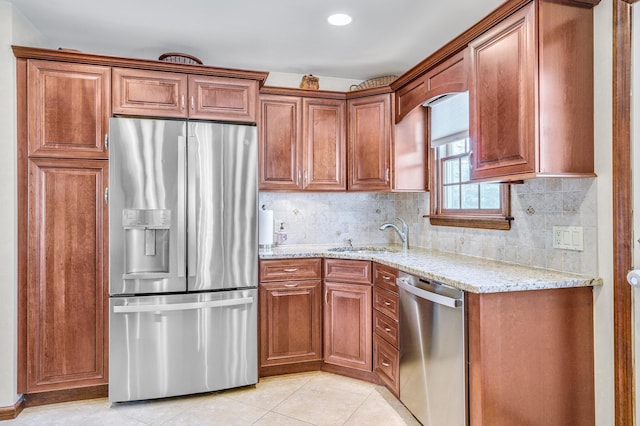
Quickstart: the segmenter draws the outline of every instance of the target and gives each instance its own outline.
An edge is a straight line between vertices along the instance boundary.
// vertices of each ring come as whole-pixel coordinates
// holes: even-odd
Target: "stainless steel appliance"
[[[467,424],[467,404],[466,335],[464,323],[464,293],[457,289],[425,280],[400,271],[397,279],[400,299],[400,400],[424,426],[461,426]]]
[[[113,402],[155,398],[210,391],[257,383],[257,301],[258,261],[257,220],[257,132],[255,127],[220,123],[124,118],[113,118],[110,122],[109,148],[110,154],[110,181],[109,194],[110,284],[109,399]]]

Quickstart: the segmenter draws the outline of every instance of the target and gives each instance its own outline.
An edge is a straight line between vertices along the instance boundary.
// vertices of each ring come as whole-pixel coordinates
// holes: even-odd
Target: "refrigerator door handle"
[[[185,170],[186,160],[185,156],[186,146],[185,136],[178,136],[178,203],[177,208],[178,212],[177,219],[177,269],[177,277],[185,277],[185,259],[186,255],[185,248],[186,231],[185,226],[186,220],[185,216],[186,212],[185,200],[186,196],[185,181]]]
[[[187,269],[188,277],[196,277],[197,243],[196,238],[196,187],[196,157],[195,148],[197,145],[197,138],[194,136],[188,136],[187,147],[188,164],[187,171],[187,191],[188,189],[187,200],[188,204],[187,209]]]
[[[202,309],[246,305],[254,303],[254,297],[242,297],[242,298],[218,300],[203,302],[182,303],[164,304],[142,305],[116,306],[113,307],[113,313],[131,313],[154,312],[176,311]]]

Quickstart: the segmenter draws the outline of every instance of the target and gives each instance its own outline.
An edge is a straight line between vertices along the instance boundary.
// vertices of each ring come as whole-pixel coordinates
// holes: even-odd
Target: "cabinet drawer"
[[[377,310],[373,310],[373,327],[378,336],[382,337],[384,339],[398,349],[399,345],[399,334],[398,323]]]
[[[373,344],[373,367],[374,371],[378,376],[397,397],[399,394],[399,351],[383,339],[377,335],[374,335]]]
[[[373,296],[373,308],[385,314],[394,320],[398,322],[399,306],[398,295],[378,287],[374,287]]]
[[[292,259],[260,260],[260,282],[293,280],[312,279],[317,279],[321,278],[321,260],[316,257],[311,259]]]
[[[375,286],[378,286],[394,293],[398,293],[398,290],[396,282],[397,274],[397,270],[394,268],[379,264],[374,264],[373,281]]]
[[[371,265],[370,261],[339,259],[324,259],[324,266],[325,280],[343,282],[369,284],[372,282]]]

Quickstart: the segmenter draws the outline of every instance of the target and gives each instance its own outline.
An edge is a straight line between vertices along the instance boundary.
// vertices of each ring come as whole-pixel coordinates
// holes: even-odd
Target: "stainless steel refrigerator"
[[[204,122],[124,118],[112,118],[109,131],[110,181],[108,196],[109,208],[110,270],[109,355],[109,399],[113,402],[157,398],[211,391],[257,383],[257,293],[258,271],[257,210],[257,132],[254,126]]]

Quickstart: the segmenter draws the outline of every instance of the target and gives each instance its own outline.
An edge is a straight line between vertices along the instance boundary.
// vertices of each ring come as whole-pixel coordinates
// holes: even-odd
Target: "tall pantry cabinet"
[[[110,67],[17,58],[18,114],[19,235],[21,251],[19,270],[19,298],[24,307],[19,323],[24,332],[19,333],[22,368],[19,375],[18,392],[30,395],[55,390],[93,387],[98,393],[106,391],[107,378],[108,312],[107,302],[108,272],[107,257],[108,221],[105,197],[108,177],[108,157],[105,140],[108,129],[111,72]]]

